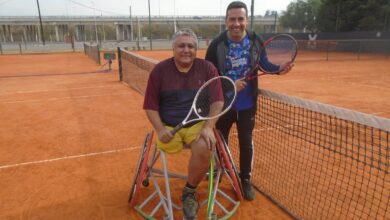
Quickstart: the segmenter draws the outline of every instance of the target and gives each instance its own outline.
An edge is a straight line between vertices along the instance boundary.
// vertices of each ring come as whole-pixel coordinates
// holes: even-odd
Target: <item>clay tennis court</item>
[[[354,110],[387,118],[390,118],[390,103],[387,101],[390,94],[389,82],[390,84],[390,57],[382,57],[358,60],[355,55],[348,53],[336,53],[331,55],[338,58],[332,61],[321,60],[318,58],[325,55],[303,52],[299,52],[295,66],[292,71],[283,76],[262,76],[260,79],[260,88],[267,89],[289,95],[296,96]],[[172,51],[140,51],[139,54],[159,60],[169,57]],[[205,55],[205,50],[199,50],[197,56],[203,58]],[[345,57],[345,59],[340,59],[340,57]]]
[[[84,54],[78,53],[65,53],[61,54],[13,55],[0,55],[0,119],[1,123],[0,132],[0,201],[0,219],[142,219],[137,213],[129,209],[127,203],[129,189],[132,182],[140,148],[145,135],[151,128],[142,109],[143,97],[118,80],[118,72],[116,64],[112,72],[105,72]],[[390,117],[388,97],[390,97],[390,59],[371,60],[325,61],[298,61],[294,69],[286,76],[268,76],[260,78],[260,87],[290,95],[293,95],[388,118]],[[242,202],[232,219],[291,219],[288,215],[261,194],[257,194],[255,202]],[[140,54],[161,60],[171,55],[169,51],[145,51]],[[180,195],[180,186],[174,192],[176,201]],[[204,51],[199,51],[198,57],[204,57]]]

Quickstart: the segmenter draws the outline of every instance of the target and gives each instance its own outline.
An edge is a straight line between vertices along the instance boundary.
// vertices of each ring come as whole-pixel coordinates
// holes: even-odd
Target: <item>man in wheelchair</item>
[[[217,69],[209,62],[202,59],[196,58],[198,42],[195,33],[189,29],[182,29],[175,33],[172,39],[173,57],[162,61],[154,67],[149,76],[143,107],[149,120],[157,133],[157,138],[156,142],[158,148],[168,153],[173,153],[178,152],[185,147],[191,148],[191,155],[188,166],[188,179],[182,193],[183,213],[187,220],[196,218],[199,206],[196,194],[196,188],[202,180],[207,172],[210,164],[211,152],[211,148],[216,144],[216,138],[214,135],[213,129],[217,119],[191,123],[185,126],[174,135],[170,132],[175,126],[183,121],[189,112],[196,93],[203,83],[214,77],[218,76]]]

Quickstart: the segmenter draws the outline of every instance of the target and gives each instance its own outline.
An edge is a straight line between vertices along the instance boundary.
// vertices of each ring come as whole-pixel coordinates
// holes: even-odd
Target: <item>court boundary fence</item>
[[[390,214],[390,119],[380,117],[274,92],[260,89],[259,92],[255,131],[253,135],[254,149],[252,180],[255,188],[296,219],[386,219]],[[119,76],[120,80],[139,93],[144,96],[149,74],[158,61],[118,48],[119,66],[120,71]],[[238,161],[239,156],[237,136],[237,130],[233,126],[229,140],[229,144],[234,160]]]

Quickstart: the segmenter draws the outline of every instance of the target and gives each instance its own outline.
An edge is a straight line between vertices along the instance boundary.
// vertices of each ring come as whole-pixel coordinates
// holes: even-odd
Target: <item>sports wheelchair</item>
[[[174,201],[179,199],[172,198],[171,191],[172,183],[173,179],[183,179],[183,184],[174,184],[174,186],[180,185],[184,186],[184,182],[187,178],[185,175],[168,171],[167,164],[168,163],[166,153],[158,148],[153,142],[154,130],[147,133],[142,147],[135,172],[135,176],[132,184],[128,201],[131,208],[137,211],[140,215],[146,219],[157,219],[172,220],[182,216],[182,212],[174,212],[174,210],[182,210],[182,205]],[[208,172],[205,177],[208,182],[207,192],[200,201],[200,209],[197,216],[201,219],[229,219],[236,211],[243,198],[241,185],[239,181],[238,174],[228,147],[223,137],[218,130],[214,130],[217,142],[215,147],[212,151],[211,160]],[[200,218],[201,214],[205,214],[205,218]],[[157,180],[160,176],[164,180]],[[153,188],[149,188],[151,181]],[[142,197],[144,200],[140,201]]]

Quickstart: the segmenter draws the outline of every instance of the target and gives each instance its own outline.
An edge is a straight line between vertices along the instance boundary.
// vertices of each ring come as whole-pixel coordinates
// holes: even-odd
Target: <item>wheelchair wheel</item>
[[[220,159],[222,168],[226,170],[228,172],[226,172],[232,182],[234,189],[239,200],[243,200],[243,193],[241,184],[239,180],[239,176],[235,165],[229,149],[222,135],[219,130],[214,130],[215,135],[217,140],[217,148],[219,159]]]
[[[129,197],[128,201],[132,209],[135,206],[139,192],[139,189],[144,180],[148,170],[147,164],[148,166],[148,157],[149,153],[152,143],[153,135],[153,131],[146,135],[144,143],[142,149],[141,147],[141,151],[136,170],[136,174],[131,188]]]

